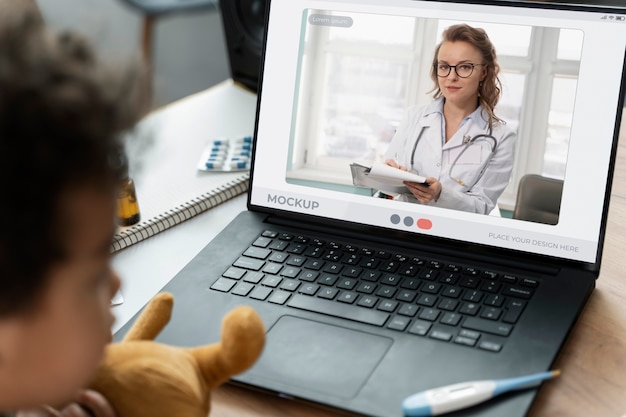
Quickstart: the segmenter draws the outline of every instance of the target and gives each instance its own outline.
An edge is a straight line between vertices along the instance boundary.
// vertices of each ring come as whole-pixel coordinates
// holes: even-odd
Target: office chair
[[[517,197],[513,215],[514,219],[524,220],[554,225],[558,222],[563,184],[562,180],[553,179],[534,174],[526,174],[519,182]]]
[[[179,12],[207,9],[217,9],[217,0],[120,0],[143,13],[143,17],[141,39],[141,47],[145,61],[150,63],[152,59],[152,36],[153,28],[156,18],[163,15]]]

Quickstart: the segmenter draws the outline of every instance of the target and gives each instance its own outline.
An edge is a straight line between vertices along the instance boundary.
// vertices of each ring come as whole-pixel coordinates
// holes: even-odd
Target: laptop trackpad
[[[268,380],[285,387],[285,391],[289,393],[289,387],[297,387],[347,399],[355,396],[393,343],[392,339],[354,330],[290,316],[283,316],[269,331],[264,352],[258,362],[247,374],[254,379]]]

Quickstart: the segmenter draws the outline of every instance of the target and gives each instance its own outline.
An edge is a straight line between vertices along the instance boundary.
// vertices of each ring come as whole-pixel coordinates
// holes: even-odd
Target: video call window
[[[533,173],[564,180],[583,35],[581,31],[555,28],[391,16],[356,13],[350,13],[351,26],[315,25],[304,19],[295,125],[287,175],[287,181],[312,185],[332,184],[350,186],[352,182],[349,166],[353,161],[368,165],[382,161],[383,156],[408,107],[432,102],[430,71],[435,47],[440,42],[442,30],[454,24],[464,23],[485,29],[497,51],[503,91],[495,113],[517,132],[514,167],[509,184],[498,200],[498,208],[506,210],[513,210],[519,181],[526,173]],[[308,15],[315,14],[344,16],[337,12],[308,10]]]

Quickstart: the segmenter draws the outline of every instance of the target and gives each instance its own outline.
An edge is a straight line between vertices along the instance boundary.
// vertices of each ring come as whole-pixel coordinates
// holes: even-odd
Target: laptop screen
[[[271,0],[259,103],[250,206],[304,214],[565,259],[593,263],[599,260],[612,159],[623,104],[626,39],[626,12],[606,9],[559,8],[538,3],[480,4],[403,0]],[[394,177],[400,172],[412,176],[409,185]]]

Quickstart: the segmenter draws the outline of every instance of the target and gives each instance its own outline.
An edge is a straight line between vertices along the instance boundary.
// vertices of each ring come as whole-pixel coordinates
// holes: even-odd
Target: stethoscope
[[[496,139],[492,134],[492,128],[490,124],[486,133],[484,134],[479,134],[472,137],[468,135],[463,137],[464,148],[461,150],[452,163],[448,172],[450,178],[462,186],[465,186],[465,182],[459,178],[452,177],[452,172],[460,158],[475,141],[480,140],[491,140],[492,142],[489,157],[490,159],[492,157],[496,150],[498,143]],[[422,127],[413,147],[410,160],[411,169],[414,165],[416,149],[422,138],[424,132],[428,126],[422,126]],[[484,173],[487,165],[485,164],[482,171],[477,178],[476,182],[481,178]]]

